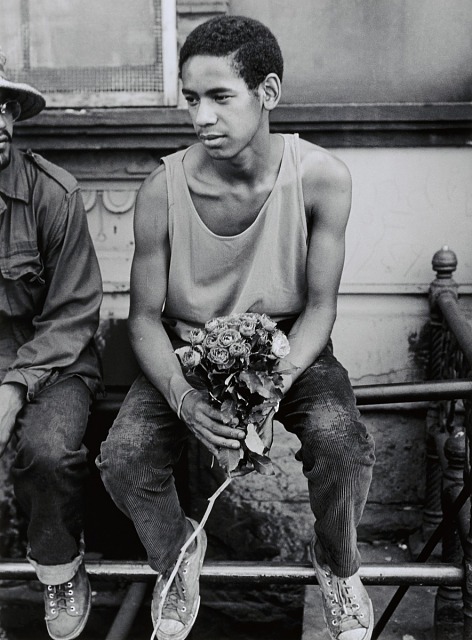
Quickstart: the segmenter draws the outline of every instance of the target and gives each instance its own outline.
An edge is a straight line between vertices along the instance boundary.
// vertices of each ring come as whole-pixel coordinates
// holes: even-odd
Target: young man
[[[88,230],[84,208],[77,183],[70,174],[33,153],[22,153],[12,145],[14,121],[30,119],[45,107],[44,97],[29,85],[9,81],[4,72],[5,57],[0,54],[0,456],[11,439],[13,458],[13,479],[15,494],[28,519],[28,557],[44,587],[47,629],[52,639],[63,640],[75,638],[85,626],[90,608],[90,587],[83,563],[82,522],[84,480],[87,474],[86,449],[82,443],[92,396],[99,382],[99,368],[92,340],[98,324],[102,292],[100,271]]]
[[[313,560],[325,600],[326,618],[331,637],[340,640],[369,640],[373,624],[371,603],[357,573],[360,561],[355,531],[366,500],[374,461],[373,442],[361,423],[347,374],[333,356],[330,341],[344,256],[344,238],[351,200],[351,178],[344,164],[326,151],[295,136],[269,133],[269,114],[279,103],[283,70],[282,54],[272,33],[259,22],[241,17],[222,17],[203,24],[191,32],[180,53],[182,87],[199,143],[163,159],[165,163],[144,182],[137,199],[135,226],[136,248],[132,269],[130,327],[131,341],[143,372],[131,389],[98,460],[105,484],[120,508],[133,519],[153,568],[160,573],[152,605],[155,622],[165,580],[194,524],[186,519],[177,499],[171,472],[187,435],[193,434],[216,456],[222,447],[239,448],[241,431],[223,423],[220,413],[210,405],[206,393],[193,388],[185,378],[174,353],[175,344],[188,339],[190,328],[201,326],[212,317],[240,312],[265,312],[287,330],[291,348],[290,361],[299,368],[285,379],[285,394],[276,417],[301,440],[300,458],[308,481],[316,535],[312,543]],[[160,640],[183,640],[189,633],[198,609],[198,578],[206,546],[203,533],[190,548],[163,605],[162,620],[156,634]]]

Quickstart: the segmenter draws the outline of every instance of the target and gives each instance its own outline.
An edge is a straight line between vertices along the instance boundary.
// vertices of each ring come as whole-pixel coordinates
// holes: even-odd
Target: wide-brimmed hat
[[[18,120],[25,120],[38,114],[44,108],[46,103],[44,97],[39,91],[27,84],[9,81],[6,76],[5,69],[6,58],[0,48],[0,90],[11,92],[13,98],[19,102],[21,106],[21,113]]]

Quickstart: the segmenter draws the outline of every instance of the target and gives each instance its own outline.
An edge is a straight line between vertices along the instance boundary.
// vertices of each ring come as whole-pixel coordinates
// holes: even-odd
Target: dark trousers
[[[303,464],[303,471],[308,480],[310,502],[315,518],[315,528],[323,558],[338,576],[349,576],[356,572],[360,563],[356,529],[365,506],[375,460],[373,440],[360,420],[347,372],[334,357],[329,345],[316,361],[298,378],[282,401],[276,418],[290,431],[298,436],[302,446],[298,455]],[[189,431],[170,408],[161,394],[141,374],[132,386],[97,460],[105,486],[120,509],[132,519],[147,553],[150,566],[160,573],[174,564],[186,537],[186,521],[177,496],[172,471],[180,455]]]
[[[74,575],[81,558],[80,542],[83,529],[84,482],[88,472],[86,448],[82,443],[87,424],[91,399],[91,391],[79,377],[69,377],[46,388],[22,409],[18,417],[13,439],[16,452],[12,471],[15,494],[28,519],[28,557],[35,568],[40,581],[46,584],[59,584],[68,581]]]

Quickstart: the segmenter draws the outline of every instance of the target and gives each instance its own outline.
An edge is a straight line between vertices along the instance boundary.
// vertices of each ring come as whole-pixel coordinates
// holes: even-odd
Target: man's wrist
[[[190,388],[185,391],[181,396],[177,410],[177,415],[180,420],[182,420],[182,408],[184,400],[190,393],[195,392],[199,393],[196,389],[192,388]]]
[[[281,373],[282,379],[283,380],[282,385],[282,393],[285,395],[290,389],[293,384],[294,380],[293,375],[290,373]]]
[[[2,398],[2,402],[12,411],[20,411],[26,403],[27,390],[26,386],[15,382],[8,382],[0,385],[0,398]]]
[[[169,381],[168,390],[168,397],[167,399],[171,407],[178,415],[185,395],[194,389],[183,376],[173,375]]]

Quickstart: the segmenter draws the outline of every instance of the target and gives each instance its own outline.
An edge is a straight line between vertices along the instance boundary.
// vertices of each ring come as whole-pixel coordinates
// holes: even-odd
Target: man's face
[[[210,156],[216,159],[225,159],[233,157],[249,145],[261,126],[263,108],[258,92],[249,90],[245,82],[234,69],[229,57],[205,56],[193,56],[184,63],[182,70],[182,92],[187,101],[190,115],[197,135]]]
[[[12,138],[13,132],[13,118],[7,114],[0,113],[0,170],[4,169],[10,163]],[[0,104],[4,104],[7,101],[13,98],[5,92],[0,90]]]

